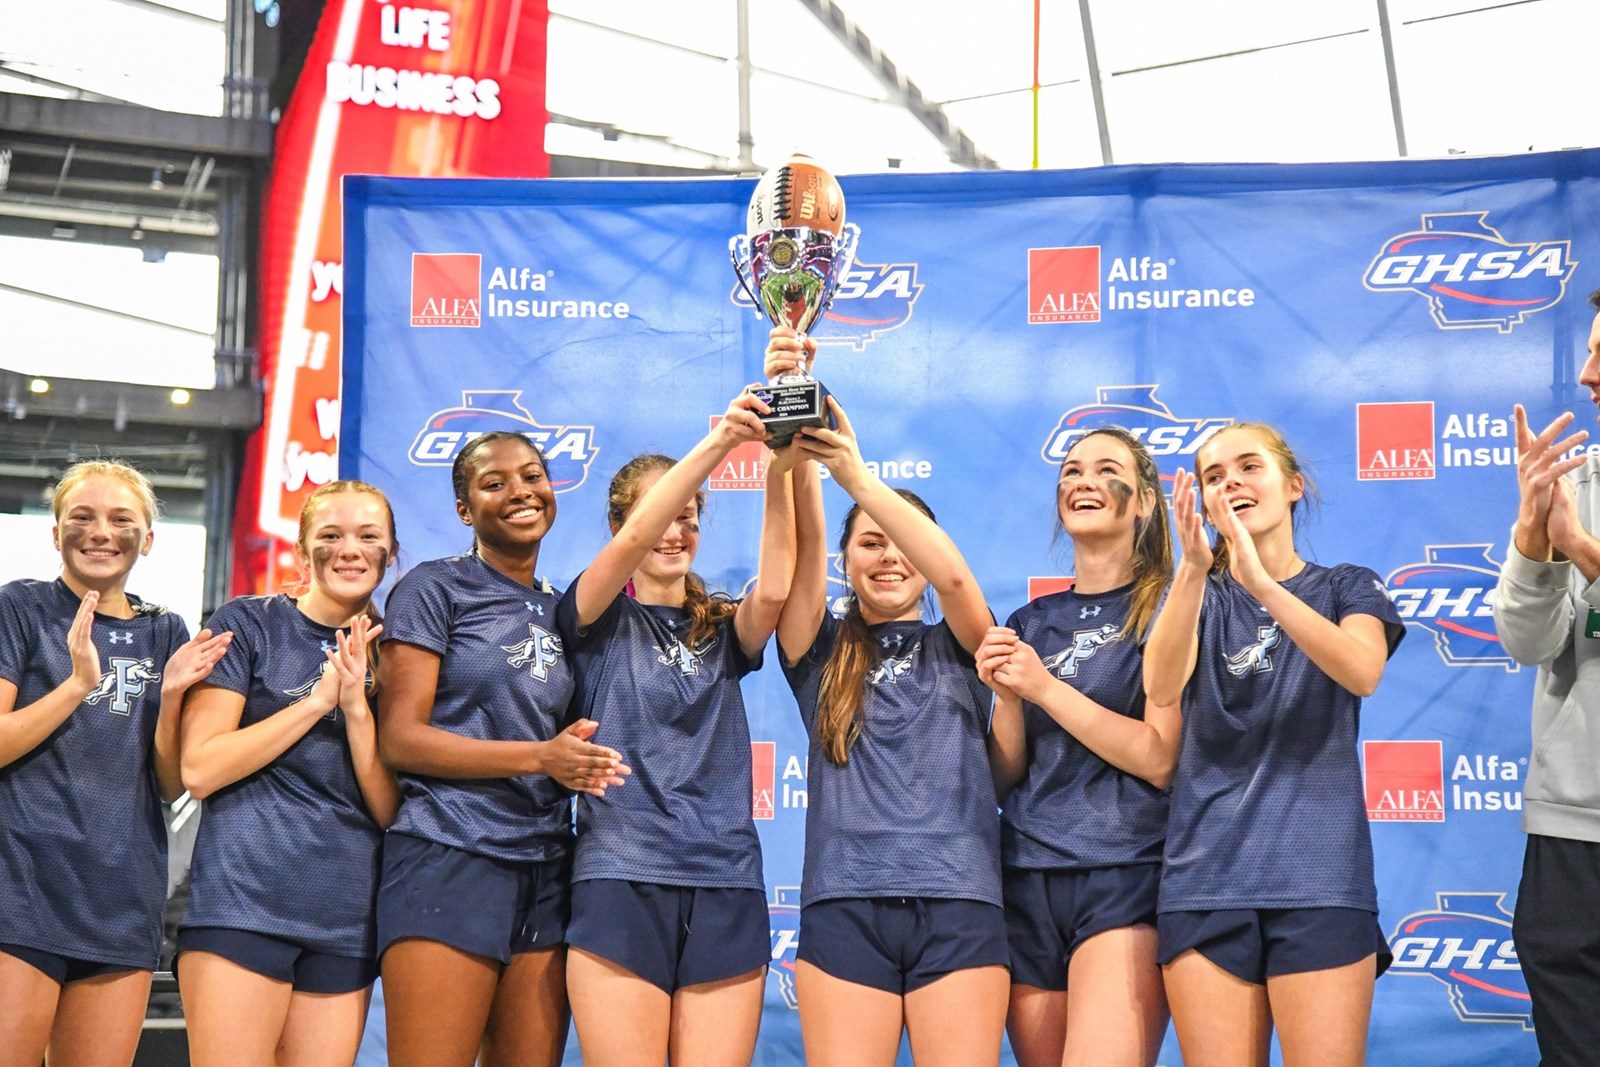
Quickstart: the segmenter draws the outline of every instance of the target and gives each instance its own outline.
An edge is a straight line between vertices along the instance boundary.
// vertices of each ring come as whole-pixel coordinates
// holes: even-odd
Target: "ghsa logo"
[[[1434,321],[1440,329],[1493,327],[1504,334],[1524,321],[1525,316],[1553,306],[1563,297],[1566,283],[1578,263],[1570,256],[1570,240],[1513,244],[1486,223],[1487,211],[1422,215],[1422,228],[1387,239],[1363,277],[1365,286],[1371,291],[1412,291],[1427,298]]]
[[[554,492],[561,493],[574,489],[585,482],[590,466],[600,450],[594,443],[593,425],[542,425],[520,403],[521,390],[463,390],[461,405],[436,411],[428,417],[407,454],[413,465],[449,467],[463,446],[476,437],[491,431],[521,432],[543,451]]]
[[[852,263],[840,280],[828,310],[814,325],[809,336],[820,345],[849,345],[860,352],[881,334],[904,325],[910,318],[923,287],[918,281],[918,263],[865,263],[858,259]],[[736,282],[730,295],[733,302],[740,307],[754,309],[754,302],[742,284]]]
[[[1500,666],[1509,672],[1517,672],[1521,667],[1503,650],[1494,624],[1492,599],[1500,567],[1489,555],[1490,544],[1425,545],[1426,561],[1406,565],[1388,574],[1385,588],[1403,621],[1431,632],[1437,652],[1447,666]]]
[[[796,988],[796,956],[799,940],[800,888],[796,886],[774,886],[769,904],[769,925],[771,940],[771,964],[768,970],[768,977],[776,984],[779,996],[789,1009],[797,1011],[799,1006]]]
[[[1462,1021],[1512,1023],[1532,1031],[1531,1002],[1512,936],[1512,914],[1503,908],[1504,893],[1487,892],[1436,893],[1437,909],[1415,912],[1400,919],[1389,939],[1394,961],[1388,974],[1434,978],[1448,988],[1451,1007]]]
[[[1154,457],[1193,455],[1208,439],[1234,421],[1226,417],[1179,418],[1156,395],[1159,385],[1101,386],[1097,388],[1098,402],[1069,409],[1063,414],[1040,451],[1043,461],[1058,466],[1076,442],[1091,431],[1108,426],[1120,426],[1142,441]]]

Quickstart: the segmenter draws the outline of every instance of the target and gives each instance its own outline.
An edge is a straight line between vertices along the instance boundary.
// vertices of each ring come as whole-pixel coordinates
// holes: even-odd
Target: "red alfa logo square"
[[[1444,821],[1442,741],[1370,741],[1363,742],[1365,793],[1369,821]]]
[[[436,254],[413,253],[412,264],[411,325],[415,327],[477,327],[481,325],[481,256],[477,254]]]
[[[771,820],[775,818],[775,797],[776,743],[772,741],[751,741],[751,750],[753,778],[752,817],[757,820]]]
[[[1028,320],[1029,324],[1087,322],[1099,322],[1101,317],[1100,270],[1100,246],[1061,248],[1032,248],[1028,250],[1028,285],[1029,291]]]
[[[1419,402],[1357,403],[1357,432],[1358,480],[1431,479],[1435,477],[1434,403],[1430,401]]]

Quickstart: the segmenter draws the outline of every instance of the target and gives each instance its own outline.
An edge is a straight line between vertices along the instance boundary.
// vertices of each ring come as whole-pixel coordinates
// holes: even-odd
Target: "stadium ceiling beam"
[[[93,100],[65,99],[0,92],[0,131],[16,131],[68,140],[153,148],[235,157],[266,161],[273,152],[273,126],[266,118],[240,118],[178,114],[135,105]]]
[[[939,103],[927,100],[918,86],[906,76],[856,24],[834,0],[798,0],[809,11],[877,77],[896,103],[905,108],[941,143],[953,163],[972,169],[999,169],[996,161],[979,151],[974,141],[952,123]]]

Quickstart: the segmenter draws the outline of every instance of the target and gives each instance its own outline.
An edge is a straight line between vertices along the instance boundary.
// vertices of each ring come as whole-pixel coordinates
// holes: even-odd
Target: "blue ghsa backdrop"
[[[1489,600],[1515,511],[1511,405],[1523,401],[1537,424],[1588,402],[1574,380],[1590,316],[1582,297],[1600,282],[1600,151],[1371,164],[1150,166],[1052,172],[846,177],[842,182],[861,247],[818,337],[818,373],[852,416],[864,454],[890,482],[922,493],[967,555],[1000,618],[1070,570],[1052,539],[1054,469],[1076,434],[1112,422],[1149,441],[1167,478],[1230,420],[1263,419],[1280,425],[1313,470],[1324,508],[1301,532],[1302,552],[1321,562],[1358,561],[1382,574],[1411,631],[1363,714],[1363,751],[1384,925],[1398,959],[1377,987],[1371,1042],[1373,1062],[1501,1066],[1536,1063],[1527,994],[1509,932],[1523,842],[1519,827],[1533,676],[1500,649]],[[759,378],[767,327],[736,286],[725,247],[742,226],[752,180],[464,181],[353,177],[346,181],[345,349],[340,475],[373,481],[393,495],[405,556],[415,562],[469,547],[452,505],[448,465],[463,442],[488,429],[523,430],[544,446],[558,490],[560,517],[541,554],[541,569],[563,586],[602,544],[606,484],[622,463],[645,450],[682,454],[741,387]],[[773,658],[746,685],[772,921],[772,965],[757,1064],[802,1063],[792,977],[806,797],[806,740]],[[713,587],[739,592],[754,575],[764,450],[746,445],[713,480],[698,569]],[[827,505],[836,523],[846,501],[830,486]],[[1163,1063],[1180,1062],[1170,1037]]]

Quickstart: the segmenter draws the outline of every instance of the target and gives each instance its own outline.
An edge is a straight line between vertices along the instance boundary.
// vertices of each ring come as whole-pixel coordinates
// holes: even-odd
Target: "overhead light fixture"
[[[74,239],[77,235],[77,231],[75,226],[69,223],[61,222],[54,223],[51,233],[52,237],[63,239]]]
[[[142,241],[146,235],[142,227],[142,219],[136,218],[130,234],[130,239],[135,242]]]
[[[49,392],[51,387],[48,380],[41,378],[33,378],[30,382],[29,388],[31,393],[36,394],[44,394]]]
[[[158,191],[163,190],[165,186],[163,173],[161,168],[157,167],[152,169],[152,175],[149,184],[149,188],[153,191]]]
[[[171,401],[174,405],[181,406],[189,404],[192,398],[191,394],[187,389],[181,388],[174,388],[170,394]]]

